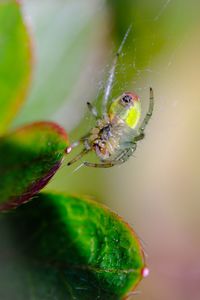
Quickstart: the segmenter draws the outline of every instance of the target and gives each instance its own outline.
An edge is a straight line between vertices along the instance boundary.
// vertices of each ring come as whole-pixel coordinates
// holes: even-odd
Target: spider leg
[[[83,163],[84,166],[98,168],[107,168],[111,167],[115,165],[115,163],[111,161],[110,162],[102,163],[104,162],[100,163],[93,163],[85,161]]]
[[[67,163],[68,167],[69,166],[74,163],[80,159],[90,151],[90,149],[83,149],[80,153],[75,156],[72,160]]]
[[[89,102],[87,102],[87,105],[90,112],[97,120],[98,117],[98,113],[95,107]]]
[[[84,166],[98,168],[108,168],[112,167],[116,165],[119,165],[123,163],[128,160],[128,159],[133,153],[136,149],[136,143],[131,143],[131,145],[130,147],[123,150],[116,158],[112,160],[107,162],[97,163],[91,163],[86,161],[84,162],[83,163]]]
[[[118,59],[122,51],[123,47],[130,32],[132,27],[132,25],[130,25],[125,35],[117,52],[114,59],[111,69],[110,68],[108,79],[105,88],[103,101],[102,106],[102,111],[104,115],[106,115],[107,109],[107,104],[108,100],[112,87],[115,74],[116,64],[117,66]]]
[[[76,147],[84,143],[84,141],[86,141],[88,137],[88,134],[85,135],[79,139],[80,140],[74,142],[69,146],[65,149],[65,153],[68,154]],[[88,149],[87,146],[86,148]]]
[[[141,140],[145,137],[145,134],[143,133],[138,133],[140,134],[134,137],[134,141],[137,142]]]
[[[132,142],[128,148],[126,148],[115,158],[119,165],[121,162],[121,164],[127,161],[132,155],[135,151],[137,147],[137,146],[136,142]]]
[[[145,117],[138,130],[139,134],[135,139],[138,140],[142,139],[144,136],[144,132],[145,128],[149,121],[152,115],[154,106],[154,101],[153,90],[154,89],[150,88],[150,98],[148,111]]]
[[[71,149],[73,149],[81,144],[81,140],[73,142],[70,146],[69,146],[65,149],[65,153],[68,154],[73,150]]]

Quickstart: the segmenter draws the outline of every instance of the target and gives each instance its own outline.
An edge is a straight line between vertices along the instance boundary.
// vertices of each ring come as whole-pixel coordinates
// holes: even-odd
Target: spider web
[[[170,30],[168,35],[166,31],[164,38],[162,37],[158,28],[166,17],[172,3],[178,3],[178,0],[168,0],[164,1],[157,1],[155,8],[148,17],[141,20],[132,22],[132,40],[130,45],[130,37],[127,37],[127,41],[123,41],[127,32],[125,32],[120,44],[124,43],[121,55],[118,60],[112,84],[108,81],[113,78],[109,78],[109,73],[113,67],[115,59],[115,52],[111,51],[111,63],[99,71],[100,77],[105,79],[99,80],[96,86],[97,94],[96,101],[100,111],[101,109],[103,95],[111,101],[117,96],[126,91],[135,91],[141,98],[143,102],[147,103],[149,96],[149,88],[154,86],[155,79],[161,76],[171,67],[176,57],[177,51],[182,44],[182,39],[178,40],[176,35],[173,35]],[[165,60],[158,66],[156,66],[156,58],[159,57],[159,53],[165,52]],[[140,27],[149,27],[148,31],[137,36],[137,30],[138,32]],[[132,79],[128,78],[130,73],[132,74]],[[146,49],[146,44],[149,47]],[[108,88],[109,85],[113,87]],[[130,58],[130,52],[132,53]]]
[[[133,42],[128,48],[127,54],[124,50],[121,60],[122,62],[121,64],[119,59],[118,68],[116,74],[116,79],[120,73],[121,74],[122,82],[113,82],[113,88],[117,85],[119,85],[121,92],[132,89],[143,99],[144,98],[146,103],[148,102],[149,92],[149,88],[152,87],[154,88],[154,78],[157,78],[163,75],[172,64],[179,46],[178,42],[174,43],[175,37],[171,36],[166,38],[169,40],[162,46],[169,50],[160,49],[160,52],[167,51],[165,59],[160,65],[161,66],[156,66],[156,59],[159,55],[159,49],[155,52],[155,48],[159,48],[160,39],[160,32],[154,29],[161,24],[163,18],[167,12],[168,8],[170,8],[171,0],[164,1],[160,1],[155,10],[158,11],[154,14],[153,12],[150,19],[144,19],[136,24],[133,21],[133,36],[135,35]],[[144,35],[136,36],[139,27],[142,26],[144,27],[149,25],[150,29]],[[126,61],[126,56],[129,55],[130,51],[132,51],[132,62],[128,64],[123,64],[123,57]],[[133,78],[130,83],[127,79],[126,73],[128,73],[130,69],[135,70],[131,73],[133,73]],[[170,42],[173,45],[169,47]],[[146,45],[149,47],[146,50]]]
[[[124,92],[129,90],[134,91],[140,96],[142,104],[142,111],[144,116],[149,102],[149,88],[153,87],[155,94],[158,88],[156,82],[158,78],[162,77],[173,64],[179,48],[182,44],[182,36],[177,40],[177,35],[169,28],[163,35],[158,28],[163,26],[163,22],[167,22],[174,9],[180,6],[179,0],[158,0],[156,1],[145,2],[146,14],[143,15],[142,1],[138,7],[138,11],[141,15],[132,21],[132,30],[131,34],[132,40],[130,45],[130,36],[126,41],[117,64],[115,75],[113,79],[112,88],[109,98],[110,101]],[[72,133],[73,141],[78,139],[94,126],[94,120],[88,113],[85,117],[85,112],[87,111],[86,104],[87,101],[96,102],[100,112],[102,102],[102,98],[105,91],[106,82],[108,79],[110,69],[113,67],[113,61],[115,57],[116,50],[112,44],[109,49],[110,55],[110,63],[103,67],[99,67],[95,70],[89,65],[87,65],[87,74],[83,71],[83,77],[87,75],[88,80],[86,88],[81,90],[81,98],[77,94],[70,106],[68,102],[67,110],[64,116],[67,121],[64,125],[69,130],[75,128],[77,129]],[[80,126],[76,127],[77,123],[71,122],[75,115],[79,120],[84,116],[83,121]],[[78,171],[82,166],[81,160],[76,166],[72,167],[72,171]],[[119,42],[118,49],[128,29],[128,26]],[[164,59],[157,65],[157,59],[164,54]],[[165,101],[164,96],[159,102]],[[93,95],[91,98],[91,88],[93,91]],[[132,78],[128,77],[131,72]],[[64,162],[63,167],[67,166]],[[77,150],[75,150],[75,156]]]
[[[126,51],[123,52],[124,45],[127,41],[130,32],[132,29],[134,34],[134,24],[131,24],[125,33],[123,38],[117,51],[114,57],[112,64],[107,66],[107,73],[106,80],[100,80],[99,84],[99,88],[98,97],[100,93],[100,105],[103,105],[103,111],[107,101],[112,97],[112,92],[115,91],[115,87],[118,86],[123,92],[129,89],[129,85],[126,80],[127,69],[131,68],[135,74],[134,79],[132,83],[136,88],[135,89],[138,94],[144,91],[144,94],[148,88],[153,85],[150,82],[152,73],[157,73],[151,66],[153,60],[151,52],[146,58],[147,62],[147,66],[145,68],[141,69],[137,67],[137,40],[138,39],[134,38],[134,44],[135,44],[132,58],[133,62],[128,65],[123,63],[123,58],[126,58]],[[169,5],[170,1],[166,1],[153,19],[153,22],[157,22],[164,12],[168,5]],[[82,161],[74,170],[75,172],[79,170],[83,165]],[[122,75],[123,79],[121,83],[117,80],[118,74]],[[154,33],[152,42],[152,46],[154,46],[156,37]],[[143,85],[141,87],[142,78],[146,78],[147,82],[143,81]],[[152,39],[152,33],[149,38]],[[89,126],[92,126],[91,121]],[[102,109],[98,110],[102,111]]]
[[[152,0],[148,2],[143,1],[139,2],[135,19],[131,20],[118,40],[118,48],[130,25],[132,24],[132,31],[130,35],[132,39],[130,45],[130,37],[128,37],[117,64],[115,75],[113,79],[112,90],[109,96],[109,101],[120,94],[127,90],[135,91],[141,98],[143,102],[147,102],[149,95],[149,86],[154,87],[152,78],[159,77],[171,66],[175,57],[177,49],[180,43],[175,34],[169,30],[169,34],[166,32],[164,37],[161,36],[161,32],[157,29],[163,26],[162,22],[166,22],[166,18],[170,16],[168,13],[174,9],[173,4],[178,4],[179,0]],[[111,42],[107,54],[104,58],[104,62],[109,61],[106,66],[103,62],[99,65],[95,64],[98,59],[98,55],[102,54],[96,50],[98,52],[95,57],[95,53],[88,51],[88,58],[79,80],[74,87],[72,96],[71,94],[72,101],[59,109],[56,113],[54,119],[68,129],[68,132],[76,127],[87,111],[86,102],[89,101],[97,104],[100,112],[106,83],[117,50]],[[155,65],[155,58],[163,51],[168,51],[165,62],[158,69]],[[99,3],[99,14],[103,13],[104,8],[101,0]],[[92,121],[87,119],[85,119],[89,126],[92,125]],[[131,79],[127,77],[127,74],[131,74]],[[145,27],[149,30],[144,30]],[[143,16],[143,10],[145,13]]]

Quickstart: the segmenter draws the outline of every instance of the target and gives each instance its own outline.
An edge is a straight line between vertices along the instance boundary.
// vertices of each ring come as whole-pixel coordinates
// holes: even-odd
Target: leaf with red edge
[[[9,300],[9,299],[22,300],[32,299],[37,300],[70,300],[75,299],[80,300],[121,300],[137,286],[147,272],[144,255],[141,245],[134,231],[118,216],[103,205],[82,197],[76,197],[59,194],[41,193],[36,199],[22,206],[15,211],[0,215],[0,235],[1,239],[0,248],[0,299]]]
[[[0,138],[0,210],[6,210],[15,207],[28,200],[45,186],[60,166],[62,161],[65,149],[67,145],[67,136],[63,128],[54,123],[48,122],[37,122],[23,127],[5,136]]]
[[[4,132],[16,114],[24,100],[30,83],[32,64],[32,60],[31,43],[29,35],[22,16],[20,4],[14,0],[0,1],[0,134]]]

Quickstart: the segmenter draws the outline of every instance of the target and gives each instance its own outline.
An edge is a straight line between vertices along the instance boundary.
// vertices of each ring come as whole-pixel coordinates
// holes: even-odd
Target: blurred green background
[[[74,194],[85,194],[105,203],[123,217],[131,224],[143,241],[151,274],[138,288],[142,291],[136,298],[143,300],[177,300],[200,299],[199,279],[200,273],[199,257],[200,253],[199,227],[200,223],[199,213],[200,183],[199,159],[200,141],[199,135],[200,95],[199,83],[200,73],[200,2],[196,0],[148,0],[106,0],[23,0],[24,14],[32,36],[35,62],[33,80],[28,99],[13,124],[14,127],[36,120],[53,120],[64,126],[69,133],[71,141],[79,137],[93,125],[92,120],[87,114],[86,101],[97,102],[100,106],[102,91],[114,54],[130,24],[134,26],[124,48],[123,54],[119,61],[110,99],[127,90],[134,90],[141,98],[143,116],[146,111],[149,99],[149,87],[153,86],[155,97],[155,110],[146,132],[146,138],[139,144],[134,156],[124,165],[108,169],[98,169],[82,168],[75,172],[77,166],[67,167],[67,157],[62,167],[46,189],[50,190],[63,191]]]

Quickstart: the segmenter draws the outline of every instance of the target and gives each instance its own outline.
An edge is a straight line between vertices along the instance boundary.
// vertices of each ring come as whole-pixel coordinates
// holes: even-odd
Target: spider
[[[88,167],[107,168],[126,162],[136,149],[138,141],[142,140],[145,136],[144,131],[152,115],[154,103],[153,91],[150,87],[150,98],[148,112],[138,128],[137,127],[141,114],[140,98],[134,92],[125,92],[117,98],[113,100],[111,104],[108,107],[108,101],[114,78],[116,66],[124,44],[132,27],[129,27],[116,54],[113,64],[110,70],[108,79],[106,84],[102,107],[102,111],[100,115],[94,106],[89,102],[87,102],[88,109],[96,121],[96,126],[86,135],[80,138],[80,140],[73,143],[65,150],[67,154],[71,152],[73,148],[74,148],[81,144],[83,145],[83,150],[76,156],[72,160],[68,162],[68,166],[76,162],[89,152],[94,151],[99,159],[99,163],[84,161],[80,164]]]

